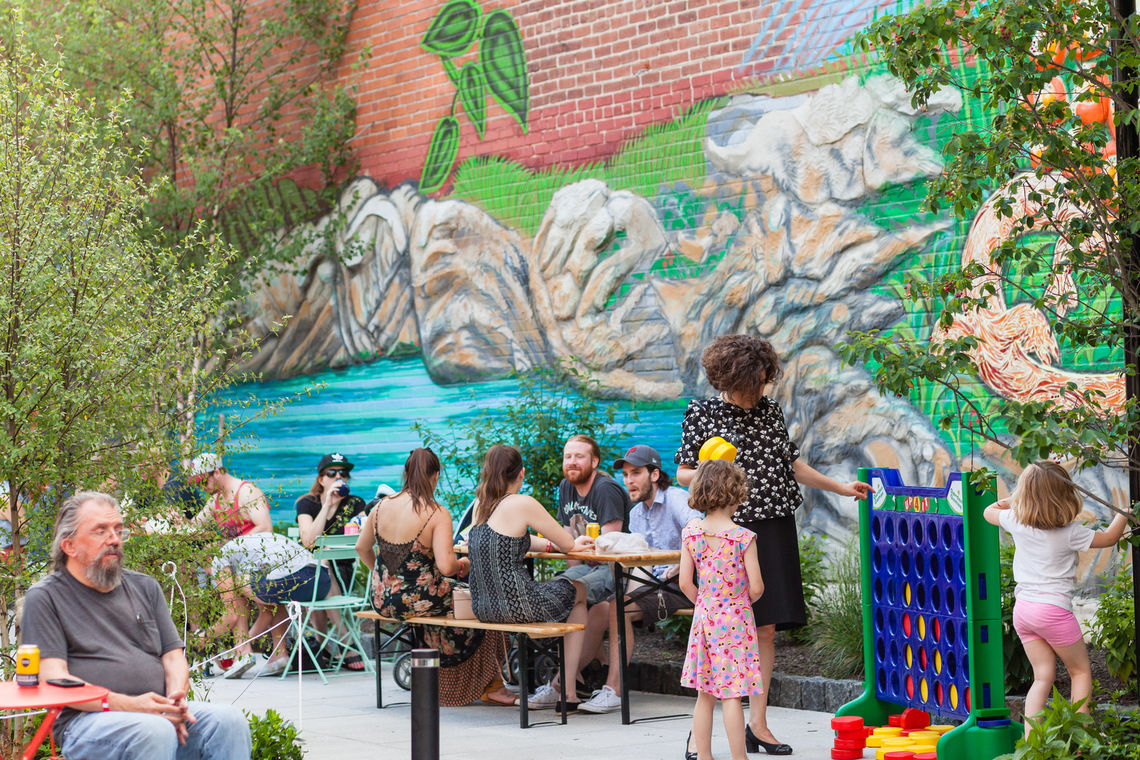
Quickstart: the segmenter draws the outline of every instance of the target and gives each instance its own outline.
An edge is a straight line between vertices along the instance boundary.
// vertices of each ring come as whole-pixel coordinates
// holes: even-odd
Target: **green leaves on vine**
[[[458,89],[449,114],[441,119],[434,130],[420,181],[420,191],[427,194],[441,187],[450,175],[458,156],[459,123],[456,117],[456,100],[461,105],[481,141],[484,137],[486,124],[486,100],[488,92],[527,132],[529,108],[529,82],[524,50],[518,25],[507,10],[495,10],[485,15],[475,0],[448,0],[437,13],[421,41],[421,47],[439,56],[449,79]],[[458,65],[454,59],[470,52],[477,42],[478,46],[477,58]]]
[[[512,17],[506,11],[498,10],[488,14],[484,27],[484,43],[480,50],[480,57],[490,90],[496,99],[519,123],[525,134],[527,127],[527,119],[529,103],[528,83],[525,56],[519,31]]]

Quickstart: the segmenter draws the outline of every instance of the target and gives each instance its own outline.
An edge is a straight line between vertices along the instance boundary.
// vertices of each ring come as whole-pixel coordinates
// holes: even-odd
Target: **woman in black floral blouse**
[[[699,448],[709,439],[718,435],[737,447],[735,462],[747,472],[750,487],[748,500],[736,510],[733,521],[755,532],[766,593],[753,605],[764,680],[770,679],[774,661],[774,632],[806,624],[794,511],[803,502],[799,484],[864,499],[870,488],[861,482],[840,483],[818,472],[799,458],[799,449],[789,438],[782,410],[774,401],[763,394],[767,385],[777,380],[781,373],[779,361],[770,343],[762,338],[740,334],[719,337],[702,353],[702,365],[711,386],[721,393],[713,398],[691,401],[684,416],[681,446],[676,455],[678,483],[688,487],[697,469]],[[766,723],[767,688],[764,695],[751,698],[746,738],[748,752],[756,752],[762,746],[768,754],[789,755],[793,749],[777,740]]]

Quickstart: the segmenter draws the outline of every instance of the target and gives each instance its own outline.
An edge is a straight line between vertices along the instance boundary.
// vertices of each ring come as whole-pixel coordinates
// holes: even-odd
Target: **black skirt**
[[[789,516],[756,521],[739,522],[740,525],[756,533],[757,554],[764,584],[764,594],[752,606],[757,626],[774,624],[777,630],[785,630],[806,625],[807,617],[803,593],[795,515]]]

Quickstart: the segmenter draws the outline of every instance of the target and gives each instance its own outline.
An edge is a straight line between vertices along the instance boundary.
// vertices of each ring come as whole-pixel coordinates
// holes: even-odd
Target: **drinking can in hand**
[[[586,524],[586,534],[591,538],[596,539],[600,534],[600,524],[595,522],[591,522]]]
[[[18,647],[17,654],[16,674],[15,679],[19,687],[36,687],[39,683],[40,653],[37,645],[22,645]]]

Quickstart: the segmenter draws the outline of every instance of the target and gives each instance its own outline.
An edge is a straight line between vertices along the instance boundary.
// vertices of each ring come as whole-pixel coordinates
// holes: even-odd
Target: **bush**
[[[861,566],[857,545],[851,543],[827,569],[824,581],[814,595],[814,609],[809,612],[811,622],[807,628],[812,648],[823,656],[822,675],[835,678],[859,677],[863,674],[864,636],[862,615]]]
[[[285,720],[275,711],[269,708],[263,717],[246,712],[249,723],[252,742],[251,760],[303,760],[305,753],[297,728],[289,721]]]
[[[1032,667],[1028,660],[1021,642],[1013,626],[1012,617],[1014,601],[1014,582],[1012,568],[1014,549],[1013,544],[1003,544],[1000,549],[1000,558],[1001,576],[1000,580],[1001,596],[1004,673],[1006,674],[1006,692],[1024,691],[1033,680]]]
[[[1027,737],[1018,745],[1013,753],[999,756],[994,760],[1070,760],[1074,758],[1095,758],[1099,760],[1137,760],[1140,756],[1140,747],[1135,738],[1140,732],[1140,713],[1135,710],[1121,710],[1111,707],[1088,714],[1078,712],[1077,707],[1054,689],[1053,696],[1033,724]],[[1113,701],[1120,701],[1126,695],[1119,693],[1113,696]]]
[[[531,495],[553,512],[562,471],[562,447],[572,434],[585,434],[595,438],[602,451],[601,470],[620,453],[614,444],[616,405],[602,402],[598,384],[588,373],[564,367],[554,370],[541,370],[518,377],[520,385],[517,397],[505,405],[452,425],[446,431],[434,431],[419,421],[412,426],[428,447],[432,447],[444,464],[436,497],[456,516],[473,498],[485,453],[494,443],[513,445],[522,455]]]
[[[1112,675],[1122,681],[1128,681],[1136,670],[1134,593],[1131,569],[1121,568],[1100,599],[1098,607],[1091,624],[1091,643],[1093,647],[1104,651],[1107,668]]]
[[[788,631],[789,639],[801,644],[809,643],[812,638],[812,626],[813,614],[817,601],[827,582],[827,574],[825,562],[825,553],[818,538],[808,535],[804,535],[799,538],[799,553],[802,585],[807,616],[807,625]]]

